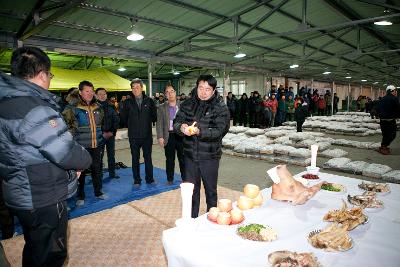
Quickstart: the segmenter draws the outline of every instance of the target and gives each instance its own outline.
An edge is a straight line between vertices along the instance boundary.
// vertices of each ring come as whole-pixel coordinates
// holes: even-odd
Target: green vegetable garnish
[[[334,186],[332,185],[334,184],[326,183],[328,184],[323,184],[321,187],[321,189],[328,190],[326,191],[340,192],[341,190],[341,189]]]
[[[238,228],[238,232],[240,233],[251,232],[257,232],[255,233],[259,234],[261,229],[265,229],[265,226],[264,226],[260,224],[248,224],[250,225],[243,226]]]

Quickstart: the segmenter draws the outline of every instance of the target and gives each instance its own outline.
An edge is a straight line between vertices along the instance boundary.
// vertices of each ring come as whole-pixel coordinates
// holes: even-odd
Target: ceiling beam
[[[29,14],[24,21],[23,21],[16,34],[16,38],[19,39],[27,29],[34,19],[35,13],[39,12],[38,11],[43,5],[45,1],[46,0],[37,0],[35,4],[31,11],[30,10]]]
[[[307,59],[316,53],[324,49],[335,42],[336,41],[340,38],[342,37],[353,30],[354,29],[350,28],[335,37],[333,40],[330,40],[306,56]]]
[[[257,27],[268,18],[272,15],[284,5],[291,0],[282,0],[278,5],[273,8],[267,13],[259,19],[250,27],[243,32],[238,38],[238,40],[240,40],[247,35]]]
[[[363,0],[357,0],[357,1],[373,5],[380,6],[385,8],[392,9],[398,11],[400,11],[400,7],[398,6],[388,4],[382,1]]]
[[[400,13],[394,13],[396,14],[386,15],[377,17],[355,20],[347,22],[328,25],[325,26],[313,27],[306,29],[289,31],[285,32],[278,33],[274,33],[262,36],[250,38],[240,41],[241,42],[248,42],[261,41],[267,39],[279,37],[282,37],[290,35],[294,35],[304,33],[315,32],[329,30],[339,28],[351,27],[357,25],[365,24],[384,19],[391,18],[400,17]],[[324,0],[327,1],[331,1],[329,0]]]
[[[224,17],[215,23],[204,28],[196,33],[193,34],[189,36],[187,36],[182,39],[175,44],[166,47],[156,52],[156,55],[159,55],[181,44],[187,39],[191,39],[199,35],[204,34],[208,31],[217,27],[227,22],[232,20],[232,18],[237,17],[253,10],[261,6],[267,2],[269,2],[272,0],[264,0],[241,11],[236,13],[230,17]],[[230,40],[232,39],[228,38],[226,39]]]
[[[69,12],[79,4],[86,0],[70,0],[63,6],[57,9],[54,13],[47,17],[43,20],[37,25],[31,28],[29,31],[25,32],[25,29],[18,37],[17,35],[17,39],[24,41],[25,40],[33,35],[37,34],[38,33],[49,26],[53,21]]]
[[[348,19],[352,21],[357,21],[363,20],[359,14],[352,9],[346,4],[343,1],[325,0],[324,1],[335,10],[339,12]],[[390,47],[396,49],[397,47],[396,45],[392,43],[390,39],[387,38],[382,34],[368,27],[365,27],[364,28],[362,24],[359,25],[368,33],[373,37],[377,39],[383,43],[387,43]],[[400,16],[400,13],[396,13],[398,14],[393,14],[393,17],[397,17]],[[386,18],[389,18],[390,14],[389,16]],[[382,16],[382,20],[384,16]],[[373,20],[376,21],[378,20]]]

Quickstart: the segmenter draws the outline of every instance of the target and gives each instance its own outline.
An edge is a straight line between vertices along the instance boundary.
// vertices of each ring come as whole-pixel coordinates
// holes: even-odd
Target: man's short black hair
[[[96,95],[99,91],[103,91],[102,90],[106,92],[107,94],[107,90],[104,88],[100,87],[101,88],[97,88],[95,91]]]
[[[33,78],[38,75],[41,71],[48,72],[50,71],[51,63],[49,58],[41,49],[34,47],[22,47],[15,50],[12,55],[11,60],[11,75],[24,79],[29,79]]]
[[[84,86],[88,86],[93,88],[94,90],[94,87],[92,83],[88,81],[84,80],[86,81],[81,81],[79,84],[79,90],[82,91],[84,87]]]
[[[132,80],[130,84],[131,88],[132,88],[132,87],[135,83],[140,84],[140,85],[143,89],[143,81],[141,79],[137,78],[133,80]]]
[[[209,74],[204,74],[206,75],[200,75],[197,80],[196,83],[196,87],[198,87],[200,81],[202,81],[207,82],[215,91],[215,89],[217,85],[217,81],[213,76]]]

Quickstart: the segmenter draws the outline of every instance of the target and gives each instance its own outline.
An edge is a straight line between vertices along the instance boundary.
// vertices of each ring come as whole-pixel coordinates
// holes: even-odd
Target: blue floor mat
[[[156,184],[154,185],[149,185],[145,183],[145,175],[144,164],[140,164],[140,174],[142,178],[142,185],[137,188],[133,186],[133,177],[131,168],[119,169],[115,173],[121,177],[118,179],[112,179],[108,178],[108,172],[104,172],[103,187],[103,193],[107,194],[109,198],[106,200],[99,200],[94,195],[92,182],[90,176],[87,177],[85,187],[85,192],[86,196],[84,205],[79,207],[75,207],[76,196],[68,200],[68,204],[71,209],[69,213],[69,217],[70,219],[93,213],[132,201],[155,195],[167,191],[178,188],[181,181],[181,178],[179,174],[175,174],[174,184],[170,185],[166,185],[167,179],[165,170],[157,168],[153,168],[153,174]]]
[[[109,198],[105,200],[97,199],[94,195],[92,181],[90,176],[86,176],[85,191],[85,204],[78,207],[75,204],[77,197],[72,197],[67,201],[70,208],[69,215],[69,219],[75,218],[108,209],[128,202],[140,199],[178,188],[181,181],[181,176],[175,173],[173,185],[166,185],[167,180],[165,171],[166,170],[154,167],[153,172],[154,179],[156,183],[155,185],[149,185],[145,183],[145,171],[144,164],[140,164],[140,174],[142,178],[142,185],[137,188],[133,186],[133,176],[131,168],[119,169],[115,173],[121,177],[118,179],[109,179],[107,170],[104,172],[103,185],[103,193],[107,194]],[[15,216],[15,232],[22,235],[22,229]]]

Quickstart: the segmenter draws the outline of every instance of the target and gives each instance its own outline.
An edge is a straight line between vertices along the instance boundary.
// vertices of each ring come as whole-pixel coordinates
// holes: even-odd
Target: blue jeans
[[[103,166],[104,149],[106,148],[107,152],[108,168],[109,176],[115,176],[115,136],[113,136],[108,139],[103,139],[103,140],[100,146],[100,152],[101,162],[101,166]]]

